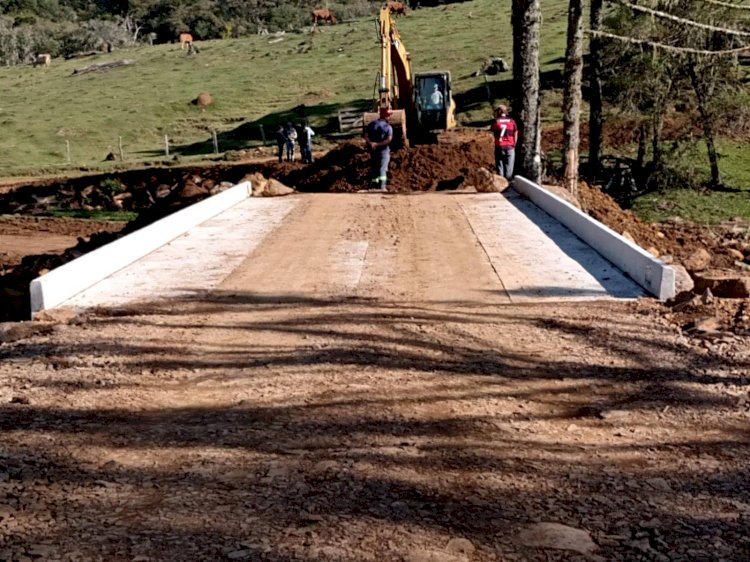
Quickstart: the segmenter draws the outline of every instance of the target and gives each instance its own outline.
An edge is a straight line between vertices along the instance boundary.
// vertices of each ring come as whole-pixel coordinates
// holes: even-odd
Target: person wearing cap
[[[372,177],[372,188],[387,192],[387,172],[390,159],[390,144],[393,138],[393,130],[388,121],[392,113],[391,108],[380,108],[380,118],[371,122],[365,127],[364,136],[367,146],[371,153]]]
[[[510,181],[513,177],[513,173],[515,154],[515,148],[518,137],[518,129],[515,120],[508,115],[508,111],[506,105],[498,105],[495,110],[495,119],[490,128],[494,136],[495,158],[495,162],[497,173]]]

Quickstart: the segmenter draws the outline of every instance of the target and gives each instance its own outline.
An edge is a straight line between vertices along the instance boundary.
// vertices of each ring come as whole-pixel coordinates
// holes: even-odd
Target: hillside
[[[66,140],[70,143],[72,166],[100,165],[109,151],[116,152],[120,135],[127,160],[152,160],[162,158],[165,133],[171,140],[173,154],[208,138],[210,129],[216,129],[222,141],[232,140],[231,147],[241,146],[247,139],[260,137],[257,123],[273,124],[286,119],[290,111],[304,103],[313,125],[323,126],[342,107],[367,103],[372,97],[378,62],[377,38],[370,18],[322,27],[317,34],[301,33],[198,42],[199,54],[190,57],[175,44],[138,47],[81,59],[53,60],[50,68],[17,67],[0,69],[0,88],[6,93],[0,107],[0,120],[4,133],[0,139],[0,175],[46,171],[66,165]],[[489,0],[474,1],[412,11],[397,24],[413,56],[415,70],[447,69],[452,72],[456,94],[464,96],[459,118],[464,124],[487,118],[487,92],[483,78],[469,77],[489,55],[511,58],[510,5]],[[542,47],[543,69],[548,77],[559,76],[564,45],[566,4],[559,0],[546,2]],[[74,76],[74,71],[93,63],[132,58],[135,65]],[[188,103],[204,90],[213,94],[216,103],[203,111]],[[495,96],[504,97],[510,75],[489,78]],[[208,145],[185,151],[211,151]],[[555,102],[554,93],[546,101]]]

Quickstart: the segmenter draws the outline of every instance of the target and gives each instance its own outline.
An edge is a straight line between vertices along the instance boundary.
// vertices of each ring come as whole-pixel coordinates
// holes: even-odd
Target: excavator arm
[[[394,146],[407,145],[407,116],[411,111],[413,95],[413,81],[411,63],[411,58],[403,43],[387,6],[382,6],[377,21],[377,28],[380,45],[380,66],[377,85],[378,93],[373,112],[367,112],[364,116],[364,122],[365,126],[379,117],[379,110],[388,108],[393,111],[390,119],[390,123],[394,131]]]
[[[411,56],[402,41],[394,20],[387,5],[380,9],[377,21],[377,28],[380,45],[380,66],[377,85],[378,93],[372,112],[364,113],[364,126],[378,118],[380,110],[387,108],[393,111],[389,121],[394,131],[394,142],[396,146],[408,144],[407,129],[408,124],[412,139],[421,138],[437,130],[445,130],[455,126],[455,103],[451,94],[450,72],[444,71],[423,72],[417,75],[413,74]]]
[[[381,49],[381,59],[378,109],[386,108],[407,110],[411,106],[413,97],[413,77],[411,63],[411,57],[404,45],[388,8],[383,6],[380,11],[378,20]]]

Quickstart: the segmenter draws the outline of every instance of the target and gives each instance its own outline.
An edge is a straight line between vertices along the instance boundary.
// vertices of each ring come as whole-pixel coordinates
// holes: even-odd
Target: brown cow
[[[404,2],[398,1],[387,1],[387,7],[390,13],[396,15],[406,15],[407,8]]]
[[[193,42],[193,38],[191,34],[189,33],[180,33],[179,36],[179,41],[181,45],[181,49],[185,50],[185,47],[191,45]]]
[[[322,8],[320,9],[316,9],[311,12],[313,26],[321,22],[328,22],[332,24],[336,24],[337,20],[335,16],[330,9],[326,8]]]

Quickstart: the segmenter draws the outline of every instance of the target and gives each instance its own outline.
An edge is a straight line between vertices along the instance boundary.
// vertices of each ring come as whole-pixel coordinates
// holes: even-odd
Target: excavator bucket
[[[389,123],[393,130],[393,139],[391,145],[391,149],[397,149],[408,145],[407,134],[407,129],[406,114],[405,110],[394,109],[389,119]],[[379,112],[364,112],[363,125],[365,128],[370,123],[379,118]]]

